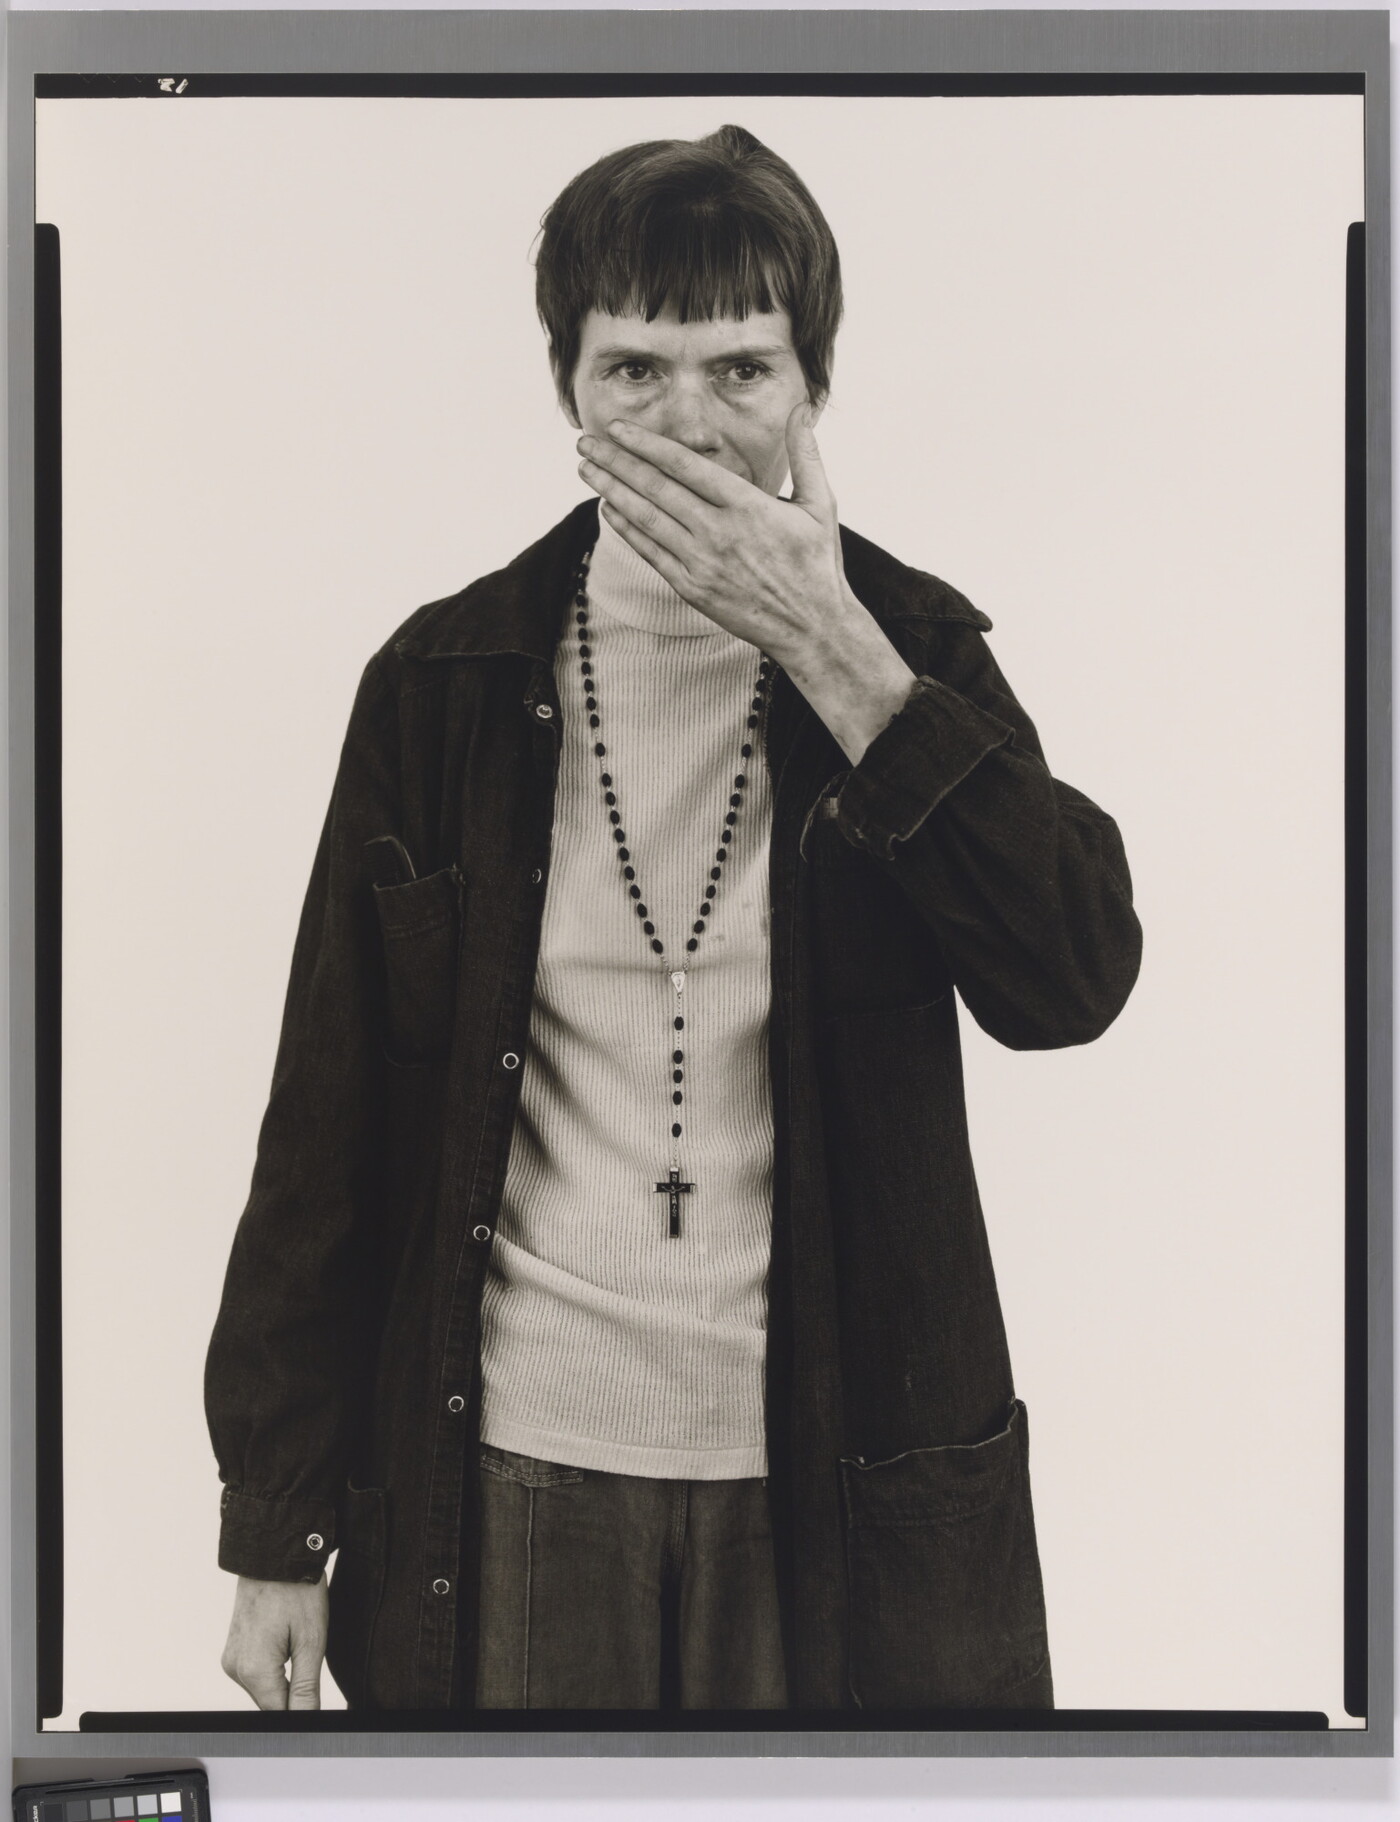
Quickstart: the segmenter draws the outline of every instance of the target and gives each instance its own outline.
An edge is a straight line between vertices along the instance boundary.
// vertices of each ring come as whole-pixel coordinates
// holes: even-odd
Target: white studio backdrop
[[[989,642],[1040,731],[1052,768],[1120,821],[1146,935],[1142,979],[1118,1023],[1084,1050],[1011,1054],[963,1019],[973,1146],[1032,1443],[1032,1472],[1060,1706],[1342,1710],[1343,300],[1346,225],[1362,216],[1362,106],[1354,95],[1082,98],[202,99],[41,101],[36,216],[61,230],[64,352],[64,1343],[66,1729],[87,1709],[244,1708],[218,1666],[234,1585],[216,1566],[218,1482],[202,1414],[201,1371],[272,1067],[292,938],[354,688],[364,662],[413,608],[508,560],[584,496],[534,320],[530,246],[543,209],[575,171],[612,146],[742,122],[795,165],[829,217],[843,256],[848,308],[820,443],[845,523],[964,590],[996,623]]]

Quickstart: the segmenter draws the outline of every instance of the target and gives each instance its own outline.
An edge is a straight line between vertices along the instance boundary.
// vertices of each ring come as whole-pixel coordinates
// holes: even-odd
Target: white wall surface
[[[1360,101],[1352,96],[1039,101],[55,102],[40,105],[38,215],[64,239],[66,600],[65,1420],[68,1490],[68,1728],[83,1708],[243,1706],[217,1665],[232,1584],[214,1565],[218,1491],[199,1404],[199,1372],[267,1085],[293,928],[355,679],[366,656],[410,609],[510,556],[579,498],[570,434],[555,412],[532,308],[527,250],[537,217],[572,171],[611,144],[741,120],[795,163],[831,217],[848,275],[848,314],[821,443],[845,521],[965,590],[996,622],[991,645],[1038,725],[1053,769],[1109,808],[1123,827],[1148,941],[1142,982],[1115,1028],[1088,1050],[1020,1057],[988,1045],[965,1019],[972,1137],[1024,1397],[1061,1704],[1340,1708],[1342,282],[1345,224],[1361,215]],[[525,1794],[533,1770],[423,1766],[427,1789]],[[354,1766],[295,1767],[340,1792],[334,1814],[356,1815]],[[942,1767],[928,1776],[950,1794],[984,1770]],[[138,1506],[110,1496],[117,1483],[158,1490]]]

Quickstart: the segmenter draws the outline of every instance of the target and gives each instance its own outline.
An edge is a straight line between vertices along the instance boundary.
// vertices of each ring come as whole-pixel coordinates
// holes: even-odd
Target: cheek
[[[742,452],[756,476],[767,476],[777,468],[786,464],[785,426],[786,414],[779,416],[770,411],[737,412],[732,434],[735,446]]]

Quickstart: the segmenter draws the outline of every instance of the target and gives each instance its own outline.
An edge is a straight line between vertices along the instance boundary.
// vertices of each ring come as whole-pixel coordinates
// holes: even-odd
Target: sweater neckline
[[[599,533],[589,565],[588,588],[590,611],[602,618],[619,621],[639,631],[662,636],[691,638],[720,636],[725,630],[685,601],[656,570],[599,515]]]

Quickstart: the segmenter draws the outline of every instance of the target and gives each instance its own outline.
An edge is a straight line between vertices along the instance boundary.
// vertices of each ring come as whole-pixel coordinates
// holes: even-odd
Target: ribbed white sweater
[[[559,647],[555,673],[562,710],[562,748],[538,970],[515,1130],[484,1302],[482,1439],[495,1446],[565,1464],[667,1479],[721,1479],[765,1474],[763,1375],[771,1231],[772,1115],[768,1067],[770,785],[758,730],[744,730],[760,653],[693,610],[603,522],[589,573],[589,628],[602,728],[588,729],[572,620]],[[612,775],[633,864],[667,957],[656,958],[625,890],[598,778],[604,763]],[[692,956],[684,948],[705,889],[736,772],[747,776],[736,832],[705,935]],[[681,1118],[681,1176],[696,1186],[682,1201],[682,1237],[668,1237],[667,1198],[653,1188],[671,1168],[674,1118]],[[685,1050],[682,1108],[672,1107],[672,1048]],[[678,1000],[665,971],[685,960],[690,973]],[[600,763],[592,745],[601,736],[609,751]]]

